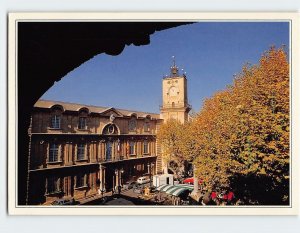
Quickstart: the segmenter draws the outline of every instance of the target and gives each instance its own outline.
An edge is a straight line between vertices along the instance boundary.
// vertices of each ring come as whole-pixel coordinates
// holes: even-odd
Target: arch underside
[[[28,160],[29,144],[28,130],[32,108],[36,101],[57,81],[84,62],[99,54],[104,53],[115,56],[121,53],[126,45],[133,45],[138,46],[150,44],[150,35],[156,32],[188,23],[184,22],[88,22],[18,22],[18,39],[17,43],[18,53],[17,59],[18,67],[18,74],[17,72],[18,85],[17,89],[18,97],[18,202],[19,206],[25,204],[27,164]]]

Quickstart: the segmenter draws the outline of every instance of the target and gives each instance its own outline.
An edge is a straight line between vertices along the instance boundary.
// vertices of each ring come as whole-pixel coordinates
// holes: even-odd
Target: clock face
[[[176,87],[172,86],[169,90],[169,91],[170,96],[176,96],[178,92],[178,89]]]

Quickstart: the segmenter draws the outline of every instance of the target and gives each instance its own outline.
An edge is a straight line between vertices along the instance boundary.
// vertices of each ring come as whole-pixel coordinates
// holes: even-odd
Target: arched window
[[[51,115],[50,128],[55,129],[61,129],[62,113],[64,110],[62,106],[60,105],[54,105],[53,107],[52,105],[51,111]]]
[[[102,134],[109,135],[114,135],[119,133],[117,126],[114,124],[109,124],[105,126],[102,132]]]
[[[78,129],[82,130],[86,130],[87,128],[87,119],[89,111],[87,108],[83,108],[79,110],[79,116],[78,125]]]

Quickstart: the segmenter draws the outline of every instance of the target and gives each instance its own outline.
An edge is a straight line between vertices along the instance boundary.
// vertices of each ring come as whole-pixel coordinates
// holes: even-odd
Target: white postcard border
[[[299,210],[299,159],[296,152],[300,150],[300,143],[297,144],[300,134],[299,120],[296,119],[300,114],[300,103],[299,92],[300,86],[298,62],[299,62],[299,14],[295,12],[254,12],[256,13],[242,12],[210,13],[192,12],[185,13],[181,12],[175,12],[171,13],[163,12],[158,13],[140,12],[107,12],[103,13],[95,12],[84,13],[80,12],[69,12],[25,13],[22,12],[18,13],[10,13],[8,25],[8,206],[9,214],[14,215],[293,215],[298,214]],[[82,21],[86,22],[93,21],[105,22],[116,21],[135,21],[133,22],[156,21],[230,21],[247,22],[252,21],[259,22],[290,21],[290,50],[291,84],[291,156],[291,205],[287,206],[228,206],[222,207],[204,206],[175,207],[165,206],[136,206],[132,207],[108,206],[74,206],[70,207],[36,206],[18,206],[16,193],[17,189],[17,119],[17,32],[16,23],[22,21],[33,21],[37,22],[54,21],[62,22],[69,21]]]

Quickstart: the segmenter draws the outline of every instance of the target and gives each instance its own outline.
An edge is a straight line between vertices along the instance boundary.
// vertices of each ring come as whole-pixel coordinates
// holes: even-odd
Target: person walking
[[[230,190],[227,195],[227,204],[230,205],[232,204],[234,197],[234,193]]]
[[[119,184],[118,189],[118,195],[122,194],[121,193],[121,186]]]

